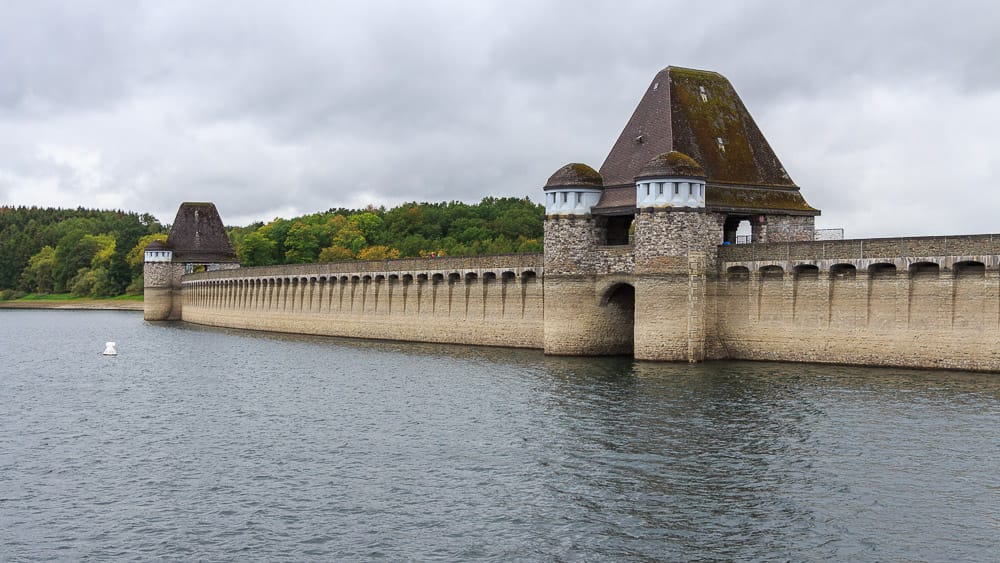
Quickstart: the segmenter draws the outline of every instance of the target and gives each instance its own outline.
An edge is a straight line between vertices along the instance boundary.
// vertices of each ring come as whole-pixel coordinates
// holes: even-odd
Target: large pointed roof
[[[659,155],[675,151],[691,156],[704,170],[707,176],[706,207],[720,211],[756,213],[778,213],[816,215],[820,212],[808,205],[766,140],[729,81],[719,73],[668,66],[656,75],[600,169],[606,192],[595,210],[612,211],[634,206],[634,180],[644,165]]]
[[[238,260],[231,244],[220,216],[214,204],[207,202],[184,202],[180,206],[169,233],[167,243],[173,250],[173,261],[189,263],[216,263],[237,262]]]

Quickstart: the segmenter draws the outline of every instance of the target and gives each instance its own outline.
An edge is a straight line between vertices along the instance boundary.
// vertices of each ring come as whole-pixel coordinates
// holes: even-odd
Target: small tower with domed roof
[[[590,215],[592,207],[599,202],[603,189],[603,181],[601,175],[588,165],[579,163],[571,163],[561,168],[553,174],[543,188],[545,195],[545,207],[547,215],[566,215],[581,216]]]
[[[641,169],[635,179],[636,185],[636,208],[665,208],[674,207],[705,208],[705,173],[701,166],[690,157],[677,151],[672,151],[655,157]]]

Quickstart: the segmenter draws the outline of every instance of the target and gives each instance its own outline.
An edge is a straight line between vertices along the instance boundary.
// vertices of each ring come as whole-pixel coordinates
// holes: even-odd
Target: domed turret
[[[705,207],[705,185],[706,175],[702,167],[690,157],[675,150],[655,157],[642,167],[635,179],[636,185],[636,206],[640,208],[647,207],[692,207],[701,208]]]
[[[592,207],[597,204],[601,196],[603,188],[603,180],[600,174],[589,165],[578,163],[571,163],[557,170],[549,179],[543,188],[546,194],[546,215],[589,215]]]

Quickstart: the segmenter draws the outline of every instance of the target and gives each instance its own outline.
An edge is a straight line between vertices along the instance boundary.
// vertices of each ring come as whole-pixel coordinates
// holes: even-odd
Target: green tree
[[[241,244],[237,248],[237,255],[240,261],[243,266],[264,266],[276,263],[274,258],[276,247],[276,243],[259,232],[250,233],[243,237]]]
[[[394,248],[382,245],[377,245],[368,247],[360,251],[357,255],[357,259],[362,260],[375,260],[396,259],[400,257],[400,251]]]
[[[82,230],[74,230],[62,237],[55,248],[55,262],[53,270],[53,290],[58,293],[67,292],[70,288],[70,282],[74,277],[78,276],[81,269],[88,269],[91,261],[98,250],[98,242]]]
[[[339,245],[333,245],[323,249],[320,253],[319,258],[319,262],[332,262],[346,260],[350,260],[354,258],[354,253],[349,249]]]
[[[332,241],[332,246],[340,246],[348,249],[355,254],[368,245],[368,243],[363,232],[355,218],[351,217],[344,226],[334,237]]]
[[[166,233],[154,233],[143,236],[139,240],[126,254],[126,262],[133,270],[133,272],[141,274],[145,258],[144,255],[145,248],[154,241],[166,242],[168,237]]]
[[[285,254],[285,239],[289,230],[294,222],[282,218],[277,218],[262,227],[257,231],[275,243],[275,249],[274,253],[276,258],[284,258]]]
[[[380,216],[370,211],[366,211],[353,216],[349,218],[349,222],[353,223],[359,229],[366,240],[370,242],[379,240],[381,236],[381,232],[384,222]]]
[[[314,262],[317,260],[320,249],[318,237],[314,228],[310,225],[302,221],[295,221],[287,232],[285,240],[285,258],[287,263],[305,263]]]
[[[44,246],[41,250],[29,259],[29,266],[24,270],[23,277],[23,287],[28,291],[39,293],[51,293],[53,290],[53,270],[55,263],[55,249],[50,246]]]

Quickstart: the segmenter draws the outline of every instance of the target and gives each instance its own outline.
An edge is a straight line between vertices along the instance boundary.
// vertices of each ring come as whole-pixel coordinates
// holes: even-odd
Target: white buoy
[[[113,342],[106,342],[106,347],[102,355],[111,356],[115,356],[118,354],[115,347],[117,343]]]

